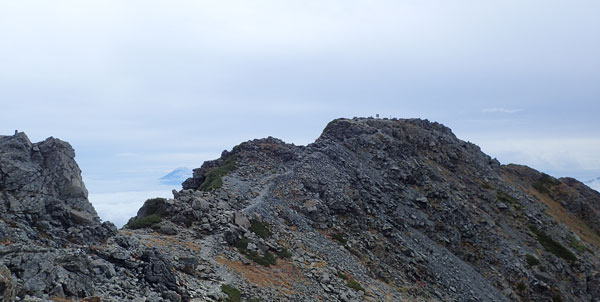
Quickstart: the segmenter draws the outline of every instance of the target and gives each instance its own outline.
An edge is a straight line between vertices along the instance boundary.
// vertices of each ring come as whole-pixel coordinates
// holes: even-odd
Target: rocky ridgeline
[[[205,162],[171,199],[149,199],[121,231],[108,223],[101,223],[88,201],[70,145],[52,138],[32,145],[24,134],[0,137],[0,236],[0,289],[5,301],[190,301],[600,301],[599,248],[600,194],[571,178],[556,179],[523,166],[504,165],[482,153],[477,146],[457,139],[447,127],[424,120],[368,119],[340,119],[330,122],[315,143],[300,147],[272,138],[249,141],[224,152],[218,160]]]

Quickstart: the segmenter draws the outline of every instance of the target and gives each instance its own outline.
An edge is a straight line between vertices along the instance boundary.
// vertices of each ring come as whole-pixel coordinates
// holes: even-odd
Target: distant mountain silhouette
[[[159,180],[161,184],[168,185],[179,185],[188,178],[192,176],[192,170],[188,168],[184,167],[180,167],[170,172],[164,176],[162,176]]]

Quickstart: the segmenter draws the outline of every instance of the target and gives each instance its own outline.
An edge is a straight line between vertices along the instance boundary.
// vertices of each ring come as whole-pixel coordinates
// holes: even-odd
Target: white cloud
[[[511,114],[521,112],[524,110],[522,109],[512,109],[493,107],[495,108],[486,108],[481,111],[484,113],[506,113]]]
[[[586,182],[586,186],[587,185],[591,188],[599,192],[600,192],[600,178],[594,180]]]
[[[482,138],[475,141],[482,149],[485,152],[500,159],[504,163],[508,163],[525,164],[535,168],[562,174],[557,176],[570,176],[591,177],[600,170],[600,138],[590,137],[579,138],[573,137],[558,137],[554,138],[530,138],[508,139],[489,139]],[[577,173],[580,175],[570,175],[564,173]]]
[[[143,205],[144,201],[150,198],[160,197],[167,198],[172,198],[172,192],[167,190],[161,191],[141,191],[121,192],[89,194],[88,198],[93,205],[103,221],[110,221],[119,227],[123,226],[131,217],[135,216],[140,207]]]

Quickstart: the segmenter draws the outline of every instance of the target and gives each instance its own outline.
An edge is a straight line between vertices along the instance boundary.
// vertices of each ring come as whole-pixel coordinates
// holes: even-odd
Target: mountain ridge
[[[476,145],[459,140],[448,127],[427,120],[355,118],[332,120],[313,144],[296,146],[271,137],[244,142],[216,159],[202,164],[174,195],[173,199],[149,199],[121,231],[94,229],[95,242],[61,241],[61,245],[33,236],[20,236],[20,240],[37,249],[35,267],[19,259],[28,254],[11,243],[0,246],[0,281],[4,286],[4,298],[18,297],[23,300],[81,298],[109,301],[139,300],[162,301],[257,301],[405,301],[496,301],[599,300],[600,296],[598,229],[594,225],[600,211],[600,195],[574,179],[566,178],[557,179],[524,166],[503,165],[482,152]],[[0,230],[4,240],[14,240],[7,217],[13,215],[10,208],[3,208]],[[31,157],[6,155],[0,143],[0,158],[28,162]],[[32,146],[26,145],[20,154],[32,154]],[[33,229],[25,233],[40,233]]]

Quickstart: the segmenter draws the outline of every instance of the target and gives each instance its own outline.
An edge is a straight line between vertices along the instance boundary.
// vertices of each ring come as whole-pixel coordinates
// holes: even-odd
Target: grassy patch
[[[351,288],[357,291],[362,291],[364,292],[365,290],[360,283],[352,278],[351,278],[346,274],[342,272],[338,272],[337,275],[340,278],[346,281],[346,285],[350,288]]]
[[[222,178],[230,172],[236,169],[235,160],[233,159],[227,159],[223,165],[214,168],[208,171],[203,182],[199,187],[199,190],[206,191],[211,191],[216,189],[221,188],[223,183]]]
[[[247,250],[247,248],[249,241],[247,238],[243,237],[241,239],[237,240],[234,244],[234,245],[238,250],[243,251]]]
[[[240,302],[241,300],[241,291],[236,288],[230,285],[225,284],[221,286],[221,291],[227,295],[229,297],[224,301],[229,302]]]
[[[258,236],[264,239],[271,237],[272,235],[269,225],[256,219],[253,219],[249,222],[251,223],[250,230]]]
[[[349,279],[346,284],[348,287],[353,289],[357,291],[361,291],[365,292],[365,290],[358,281],[357,281],[353,279]]]
[[[560,294],[556,293],[552,296],[552,302],[563,302],[562,296]]]
[[[249,242],[248,238],[243,237],[233,244],[238,250],[242,254],[247,256],[251,260],[258,264],[265,266],[276,265],[276,258],[273,254],[268,251],[261,255],[255,251],[251,251],[247,249]]]
[[[520,210],[523,208],[523,207],[517,198],[515,198],[507,193],[503,191],[497,191],[496,196],[497,200],[506,204],[512,205],[515,209]]]
[[[569,246],[577,251],[577,252],[582,253],[588,250],[581,242],[574,237],[573,236],[569,236]]]
[[[335,233],[330,237],[334,240],[339,242],[340,244],[345,245],[347,244],[347,240],[344,234],[342,233]]]
[[[265,266],[275,265],[276,263],[276,257],[271,253],[267,251],[264,255],[261,255],[256,252],[252,251],[248,251],[246,255],[253,261],[258,264]]]
[[[497,196],[497,200],[505,203],[513,205],[518,204],[518,200],[507,193],[502,191],[497,191],[496,198]]]
[[[137,229],[149,227],[160,222],[162,220],[159,214],[153,214],[144,217],[138,218],[131,218],[126,225],[127,228],[132,229]]]
[[[282,247],[280,251],[277,254],[278,257],[283,259],[290,258],[291,258],[292,254],[284,247]]]
[[[540,264],[540,262],[535,256],[528,254],[525,257],[527,264],[530,267],[536,266],[536,265]]]
[[[538,192],[547,194],[550,193],[551,188],[559,184],[560,184],[560,182],[548,174],[542,173],[542,176],[535,182],[532,185]]]
[[[487,190],[492,190],[493,188],[493,187],[490,183],[483,181],[481,183],[481,187]]]
[[[544,232],[535,228],[536,227],[530,227],[531,231],[535,234],[536,238],[541,245],[548,251],[559,257],[569,261],[574,261],[578,259],[573,253],[558,242],[554,240]]]

